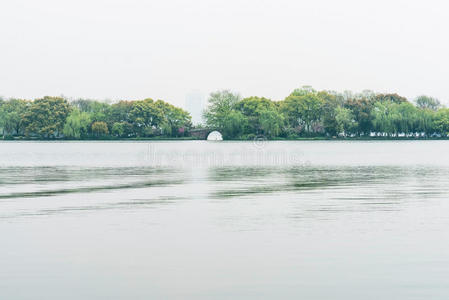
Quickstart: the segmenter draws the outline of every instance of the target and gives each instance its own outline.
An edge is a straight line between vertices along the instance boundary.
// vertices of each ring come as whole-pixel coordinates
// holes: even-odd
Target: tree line
[[[121,101],[114,104],[110,104],[98,101],[81,99],[70,102],[62,97],[51,97],[47,96],[33,101],[18,99],[0,100],[0,131],[4,138],[13,137],[39,138],[46,139],[62,137],[72,139],[150,137],[160,136],[173,137],[180,137],[188,135],[188,131],[191,127],[191,117],[186,111],[161,100],[146,99],[135,101]]]
[[[210,129],[219,130],[225,139],[252,139],[260,135],[270,138],[279,138],[292,139],[306,137],[447,137],[449,133],[449,109],[444,107],[437,99],[427,96],[420,96],[412,102],[397,94],[375,93],[367,90],[361,93],[321,91],[306,86],[295,90],[283,100],[277,101],[262,97],[252,97],[242,98],[237,94],[227,90],[211,93],[204,115],[205,126]],[[132,101],[122,101],[112,104],[99,101],[82,99],[70,101],[62,97],[51,97],[47,96],[33,101],[17,99],[0,100],[0,132],[4,138],[22,137],[47,139],[54,138],[83,139],[116,138],[188,137],[194,129],[189,113],[164,101],[148,99]]]
[[[204,115],[207,126],[221,131],[224,137],[228,139],[251,139],[258,135],[262,135],[268,138],[282,138],[293,139],[303,137],[439,137],[447,137],[449,133],[449,109],[442,106],[438,99],[427,96],[419,96],[413,103],[398,94],[387,94],[377,93],[367,90],[360,93],[345,92],[341,93],[329,91],[317,91],[309,86],[305,86],[295,90],[283,100],[275,101],[262,97],[250,97],[242,99],[239,95],[226,90],[212,93],[209,99],[209,106]]]

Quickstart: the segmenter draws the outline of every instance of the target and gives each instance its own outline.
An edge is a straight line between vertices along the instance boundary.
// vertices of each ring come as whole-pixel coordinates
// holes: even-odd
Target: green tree
[[[354,116],[350,110],[346,108],[339,106],[338,106],[335,111],[336,129],[337,134],[343,134],[343,136],[345,136],[354,132],[358,125],[354,118]]]
[[[434,126],[436,130],[436,132],[446,137],[449,133],[449,108],[442,108],[437,111],[435,117],[434,122]]]
[[[5,138],[5,125],[6,113],[3,109],[4,101],[1,97],[0,99],[0,129],[2,133],[3,138]]]
[[[28,137],[30,135],[35,135],[46,138],[59,136],[63,129],[67,117],[71,111],[71,107],[65,98],[57,97],[51,97],[47,96],[43,98],[35,100],[24,115],[25,133]]]
[[[130,120],[133,125],[137,135],[142,136],[149,136],[153,135],[156,128],[163,123],[164,119],[164,115],[162,109],[156,105],[152,99],[149,98],[141,101],[134,101],[132,104],[132,108],[130,112]]]
[[[133,101],[119,101],[118,103],[112,104],[108,111],[106,119],[107,119],[108,126],[111,130],[114,135],[122,137],[123,136],[129,137],[130,136],[136,136],[137,134],[134,129],[132,124],[131,115],[131,111],[133,108]],[[121,130],[118,133],[117,131],[119,127],[124,131],[122,133]],[[115,131],[113,130],[114,124],[116,129]]]
[[[367,98],[361,98],[357,99],[349,99],[344,105],[344,107],[350,109],[354,116],[356,123],[358,124],[355,133],[360,136],[361,135],[369,136],[372,131],[374,131],[373,124],[373,115],[372,111],[374,107],[374,102]]]
[[[259,118],[260,128],[265,136],[270,138],[275,137],[279,135],[282,129],[284,121],[283,116],[275,109],[264,109],[260,111],[259,112]]]
[[[403,102],[392,107],[394,108],[395,123],[396,131],[407,135],[414,134],[418,131],[418,111],[416,107],[412,103],[408,102]]]
[[[162,125],[164,129],[165,127],[164,134],[170,136],[178,136],[183,134],[192,126],[190,114],[184,110],[161,100],[155,101],[155,106],[159,108],[162,112],[164,116]]]
[[[373,101],[376,102],[390,102],[394,103],[399,104],[403,102],[407,102],[407,99],[395,93],[393,94],[378,94],[374,97]]]
[[[336,119],[337,109],[343,105],[343,99],[335,93],[330,92],[326,91],[318,92],[318,96],[324,101],[322,112],[322,117],[321,117],[323,125],[325,132],[332,136],[334,136],[339,133],[337,121]]]
[[[297,96],[312,95],[310,94],[316,95],[317,93],[317,92],[313,87],[308,85],[305,85],[300,88],[295,89],[290,95],[291,96]]]
[[[314,93],[302,95],[301,96],[291,95],[286,98],[281,105],[281,110],[286,117],[288,124],[292,127],[302,126],[306,132],[311,133],[316,132],[315,126],[320,120],[324,105],[324,100]]]
[[[91,130],[94,135],[94,136],[98,137],[105,136],[109,134],[108,127],[106,123],[101,121],[96,121],[98,122],[93,122],[91,126]]]
[[[265,113],[265,118],[267,118],[266,112],[268,111],[276,113],[278,108],[271,99],[256,97],[249,97],[239,101],[236,105],[236,109],[241,112],[247,121],[246,126],[245,133],[260,134],[264,134],[263,126],[267,126],[266,122],[262,126],[262,113]]]
[[[18,99],[11,99],[8,101],[4,101],[0,108],[0,126],[2,129],[4,135],[22,135],[24,132],[25,123],[24,125],[24,116],[29,107],[30,103],[29,101]]]
[[[117,137],[123,137],[127,135],[129,131],[129,129],[132,125],[126,122],[117,122],[113,124],[111,131],[111,133]]]
[[[416,123],[417,128],[416,129],[418,133],[427,136],[436,132],[435,123],[435,118],[436,112],[431,110],[425,109],[418,109],[417,114],[417,125]]]
[[[435,98],[423,95],[418,97],[417,97],[415,101],[418,108],[424,109],[428,109],[433,111],[437,111],[440,107],[441,109],[441,104],[439,100]]]
[[[220,129],[223,135],[223,137],[227,139],[231,138],[237,138],[239,137],[243,134],[248,123],[247,118],[239,111],[232,110],[228,115],[224,116],[223,120],[222,121],[222,126]]]
[[[396,102],[386,101],[384,102],[377,102],[374,104],[373,115],[373,122],[375,130],[380,133],[386,134],[389,136],[394,135],[398,136],[401,132],[406,135],[415,134],[418,130],[418,123],[419,125],[417,108],[408,102]]]
[[[89,113],[90,117],[93,122],[98,121],[108,122],[107,121],[107,119],[111,106],[107,103],[94,100],[86,99],[80,99],[73,101],[71,104],[77,108],[82,112],[84,112]]]
[[[294,128],[302,125],[301,113],[300,108],[300,96],[290,96],[280,103],[280,109],[284,116],[286,120],[289,127]]]
[[[374,102],[374,106],[372,112],[373,124],[373,128],[376,133],[381,134],[387,134],[388,136],[392,135],[395,131],[395,129],[392,116],[391,116],[393,109],[394,103],[390,102],[379,102]]]
[[[221,132],[228,124],[228,115],[233,111],[234,111],[237,103],[240,99],[239,95],[227,90],[219,91],[210,94],[208,101],[208,107],[204,113],[204,118],[208,127],[220,130]]]
[[[110,121],[110,125],[117,122],[125,122],[129,123],[131,122],[130,117],[130,113],[133,107],[133,102],[131,101],[119,101],[118,103],[112,104],[108,112],[107,119],[109,123]]]
[[[63,133],[66,137],[79,139],[79,138],[87,136],[90,125],[92,121],[88,112],[81,112],[75,107],[67,118],[63,129]]]

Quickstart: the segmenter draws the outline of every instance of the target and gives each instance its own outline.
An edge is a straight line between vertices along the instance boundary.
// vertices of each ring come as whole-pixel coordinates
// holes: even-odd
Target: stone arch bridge
[[[190,130],[190,133],[192,137],[196,137],[197,139],[201,139],[206,140],[208,136],[211,132],[216,131],[216,129],[214,128],[202,128],[198,129],[194,129]]]

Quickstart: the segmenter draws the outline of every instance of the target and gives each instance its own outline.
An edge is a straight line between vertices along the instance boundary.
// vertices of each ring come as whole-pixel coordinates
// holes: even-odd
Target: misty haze
[[[448,299],[449,293],[449,186],[449,90],[446,85],[449,69],[448,3],[441,1],[340,1],[132,0],[4,0],[0,2],[0,237],[0,299],[14,300],[105,299],[400,299]]]

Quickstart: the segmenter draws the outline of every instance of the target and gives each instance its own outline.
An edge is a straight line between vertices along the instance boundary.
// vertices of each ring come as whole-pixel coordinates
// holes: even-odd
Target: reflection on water
[[[68,168],[44,168],[36,167],[28,171],[33,174],[29,176],[16,175],[22,179],[12,182],[15,173],[22,174],[28,172],[26,168],[19,168],[16,170],[6,169],[7,178],[1,182],[6,185],[10,181],[15,190],[22,190],[22,192],[13,192],[5,194],[0,194],[0,199],[17,198],[26,198],[43,197],[61,194],[72,193],[86,193],[109,190],[130,189],[134,189],[155,186],[164,186],[170,184],[176,184],[181,179],[176,179],[175,175],[171,173],[170,179],[162,179],[168,173],[164,170],[142,170],[137,169],[135,174],[131,173],[130,168],[104,169],[81,169],[71,170]],[[131,177],[132,181],[124,183],[124,179],[127,173]],[[38,190],[23,192],[24,189],[32,189],[33,186]],[[153,173],[155,178],[151,180],[149,175]],[[143,178],[139,181],[136,181],[138,177]],[[0,172],[1,177],[3,172]]]
[[[262,148],[246,143],[208,143],[200,142],[156,143],[158,153],[167,152],[167,159],[148,161],[145,156],[146,143],[0,143],[0,232],[3,241],[0,250],[0,299],[131,299],[168,298],[191,299],[270,299],[274,298],[333,299],[389,298],[400,299],[446,299],[449,295],[449,247],[443,242],[449,232],[449,163],[445,157],[449,143],[442,141],[425,143],[289,142],[273,142]],[[301,163],[278,164],[229,159],[240,152],[265,151],[266,157],[277,157],[279,161],[288,161],[279,156],[300,153]],[[222,159],[200,164],[195,161],[206,152],[219,151]],[[179,158],[189,158],[180,164]]]
[[[140,209],[150,203],[172,203],[164,200],[201,199],[231,199],[238,201],[238,197],[251,197],[255,200],[260,196],[300,198],[301,195],[307,195],[308,200],[316,196],[315,210],[326,212],[342,209],[348,209],[348,201],[354,206],[354,201],[365,209],[398,209],[403,200],[411,201],[432,197],[446,197],[449,187],[446,180],[449,174],[449,169],[440,169],[424,167],[413,168],[376,166],[370,167],[258,167],[231,167],[209,168],[195,174],[187,169],[136,167],[98,168],[74,167],[10,167],[0,170],[0,199],[10,200],[17,198],[31,200],[38,197],[48,197],[77,194],[94,202],[96,193],[112,193],[109,201],[101,205],[90,205],[77,207],[77,203],[71,203],[70,208],[64,207],[45,210],[41,213],[50,213],[123,207]],[[123,190],[128,190],[127,194],[117,197],[113,194]],[[198,183],[205,188],[194,189]],[[158,197],[163,190],[165,197]],[[3,213],[1,217],[9,217]]]

